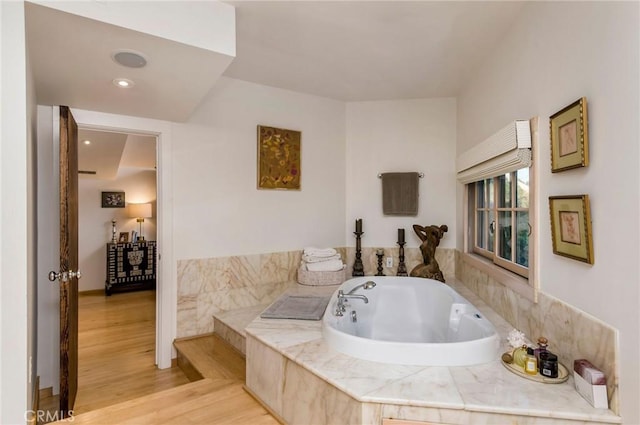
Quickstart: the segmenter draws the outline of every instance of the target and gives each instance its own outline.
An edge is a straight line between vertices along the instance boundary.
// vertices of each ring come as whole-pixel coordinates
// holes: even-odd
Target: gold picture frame
[[[551,161],[551,171],[554,173],[580,167],[586,167],[589,163],[587,105],[586,97],[582,98],[562,109],[550,117]]]
[[[553,253],[591,264],[595,263],[594,262],[590,208],[589,199],[588,195],[561,196],[553,196],[549,197],[549,202],[553,248]]]
[[[301,190],[301,135],[300,131],[257,125],[258,139],[258,158],[257,183],[258,189]]]

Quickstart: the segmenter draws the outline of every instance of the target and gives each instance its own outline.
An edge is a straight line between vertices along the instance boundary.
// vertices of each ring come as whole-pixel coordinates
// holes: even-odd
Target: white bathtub
[[[348,299],[343,317],[336,316],[338,289],[334,293],[323,316],[323,338],[332,349],[357,358],[386,363],[413,365],[452,366],[463,366],[487,363],[498,359],[499,337],[495,328],[472,304],[450,287],[436,280],[410,277],[386,277],[369,276],[350,279],[340,286],[346,295],[352,288],[371,280],[377,284],[374,288],[366,290],[360,288],[354,293],[366,296],[370,302],[366,303],[360,299]],[[352,321],[354,310],[356,321]]]

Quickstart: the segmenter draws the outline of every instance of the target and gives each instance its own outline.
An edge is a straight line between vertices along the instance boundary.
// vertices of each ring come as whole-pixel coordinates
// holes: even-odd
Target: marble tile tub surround
[[[271,303],[296,281],[296,272],[301,260],[301,251],[286,252],[200,259],[179,260],[177,266],[177,337],[184,337],[209,333],[213,331],[213,315],[218,312]]]
[[[214,328],[213,314],[220,312],[271,303],[289,288],[297,283],[297,271],[301,261],[302,250],[237,256],[179,260],[177,264],[177,338],[204,334],[212,332]],[[455,270],[455,249],[438,249],[436,257],[445,276],[453,278]],[[375,254],[377,247],[362,249],[362,258],[366,275],[374,275],[377,271],[377,258]],[[405,262],[409,271],[423,260],[418,248],[407,248],[405,252]],[[338,251],[347,265],[348,275],[350,277],[355,259],[355,248],[338,247]],[[385,247],[385,257],[390,256],[394,257],[394,268],[384,270],[385,275],[396,275],[398,261],[398,246],[394,248]]]
[[[246,329],[247,341],[247,387],[287,423],[296,424],[314,423],[319,425],[337,423],[381,424],[383,418],[392,418],[454,424],[492,424],[501,423],[548,425],[573,424],[620,423],[620,417],[609,410],[592,408],[573,388],[573,379],[561,384],[547,385],[523,379],[509,372],[496,360],[488,364],[464,367],[435,367],[385,364],[353,358],[330,349],[322,339],[321,322],[293,320],[270,320],[257,317]],[[507,349],[506,335],[512,327],[462,284],[452,279],[451,285],[478,308],[496,327],[502,338],[503,350]]]
[[[616,330],[597,319],[565,303],[542,292],[538,293],[538,303],[533,303],[497,282],[493,278],[464,261],[460,252],[456,250],[456,275],[460,281],[505,320],[514,327],[525,333],[529,340],[534,341],[541,335],[549,339],[549,350],[559,356],[559,361],[572,370],[574,359],[586,358],[603,371],[607,377],[607,388],[610,410],[619,414],[619,403],[618,390],[619,356]]]

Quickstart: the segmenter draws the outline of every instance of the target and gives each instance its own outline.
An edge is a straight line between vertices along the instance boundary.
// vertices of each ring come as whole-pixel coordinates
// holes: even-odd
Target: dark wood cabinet
[[[155,288],[156,280],[156,241],[143,241],[132,243],[108,243],[107,248],[105,294],[110,295],[114,291],[127,290],[146,289]]]

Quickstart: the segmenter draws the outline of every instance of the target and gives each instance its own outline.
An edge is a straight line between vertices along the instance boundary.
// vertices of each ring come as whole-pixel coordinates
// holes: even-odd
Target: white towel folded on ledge
[[[338,271],[343,269],[346,265],[340,260],[332,260],[330,261],[326,261],[314,263],[306,263],[307,270],[312,271]]]
[[[309,263],[315,263],[329,261],[337,260],[341,260],[341,258],[340,254],[336,254],[332,256],[326,257],[322,257],[312,256],[305,254],[303,254],[302,259],[304,262]]]
[[[324,248],[306,247],[308,248],[304,248],[303,253],[306,255],[313,257],[331,257],[337,254],[337,251],[333,248]]]

